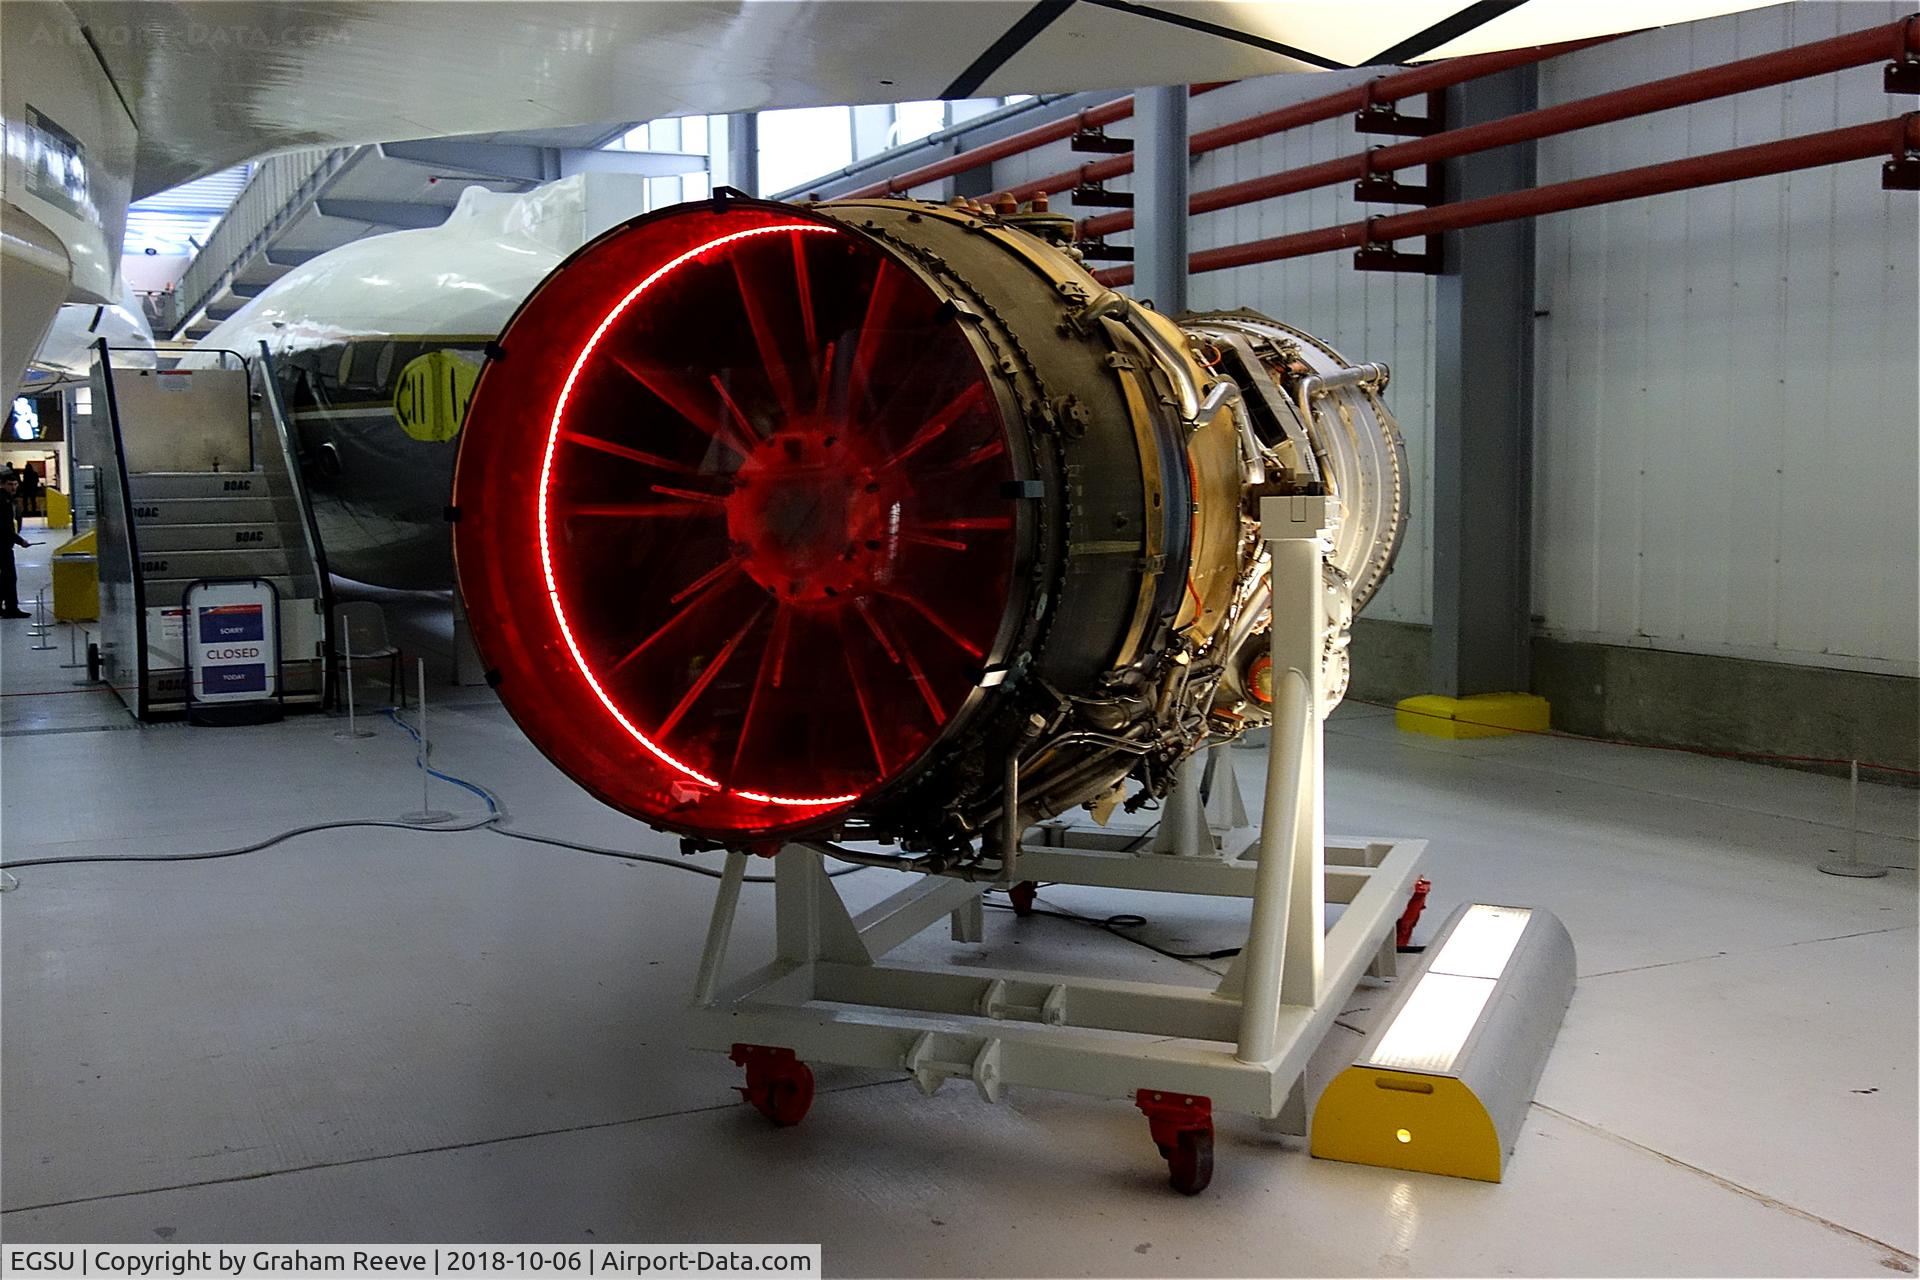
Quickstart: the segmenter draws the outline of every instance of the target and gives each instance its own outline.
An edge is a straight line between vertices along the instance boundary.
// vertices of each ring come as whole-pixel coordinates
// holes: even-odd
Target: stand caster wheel
[[[1011,886],[1007,891],[1016,917],[1027,917],[1033,914],[1038,886],[1035,881],[1022,881]]]
[[[1169,1167],[1169,1184],[1184,1195],[1196,1195],[1208,1186],[1212,1178],[1214,1141],[1210,1098],[1140,1089],[1136,1095],[1136,1105],[1148,1118],[1152,1138]]]
[[[790,1049],[735,1043],[730,1052],[730,1060],[746,1069],[746,1085],[737,1089],[747,1101],[777,1126],[785,1127],[797,1124],[806,1116],[813,1100],[815,1088],[813,1073]]]
[[[1169,1182],[1174,1189],[1186,1195],[1197,1195],[1209,1185],[1212,1176],[1214,1143],[1212,1131],[1183,1131],[1173,1149],[1161,1148],[1169,1164]]]

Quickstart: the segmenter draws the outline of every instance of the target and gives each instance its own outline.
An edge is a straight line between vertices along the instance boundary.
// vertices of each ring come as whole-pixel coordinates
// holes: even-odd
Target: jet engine
[[[1390,568],[1405,516],[1403,444],[1382,399],[1387,369],[1350,363],[1306,333],[1247,311],[1169,318],[1098,284],[1068,244],[1072,221],[1052,213],[881,199],[792,206],[725,195],[639,217],[582,248],[535,289],[491,348],[465,420],[451,507],[459,582],[490,681],[525,732],[562,769],[604,801],[658,828],[738,849],[835,838],[897,841],[939,867],[976,857],[974,842],[1086,804],[1099,815],[1161,796],[1192,753],[1264,723],[1271,694],[1267,632],[1272,609],[1324,609],[1328,705],[1345,689],[1348,623]],[[1272,600],[1255,513],[1260,496],[1332,494],[1342,515],[1325,557],[1324,600]]]

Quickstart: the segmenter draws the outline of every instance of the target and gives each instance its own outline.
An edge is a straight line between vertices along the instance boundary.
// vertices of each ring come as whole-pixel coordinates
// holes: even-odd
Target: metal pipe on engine
[[[1371,362],[1345,368],[1337,372],[1324,375],[1309,375],[1301,379],[1297,388],[1297,404],[1304,423],[1310,424],[1313,420],[1312,400],[1321,394],[1348,387],[1362,386],[1377,390],[1384,389],[1390,374],[1388,367],[1383,363]]]
[[[1242,442],[1242,476],[1245,483],[1251,485],[1264,485],[1266,476],[1264,447],[1255,434],[1242,390],[1234,380],[1224,377],[1208,390],[1197,411],[1195,427],[1210,425],[1222,410],[1231,411]]]
[[[1019,848],[1023,827],[1019,814],[1020,798],[1020,773],[1018,752],[1009,752],[1005,765],[1003,784],[1003,810],[1001,826],[1001,853],[1000,878],[1010,882],[1014,880],[1019,857]]]

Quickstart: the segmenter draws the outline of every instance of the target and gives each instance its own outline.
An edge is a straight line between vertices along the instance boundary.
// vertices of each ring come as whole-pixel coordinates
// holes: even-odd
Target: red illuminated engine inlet
[[[977,339],[921,278],[864,234],[796,210],[741,202],[683,207],[636,221],[590,244],[541,286],[510,323],[478,386],[463,432],[454,492],[459,579],[477,640],[513,716],[560,767],[613,805],[662,827],[733,841],[823,828],[918,761],[978,688],[1009,603],[1015,548],[1008,430]]]

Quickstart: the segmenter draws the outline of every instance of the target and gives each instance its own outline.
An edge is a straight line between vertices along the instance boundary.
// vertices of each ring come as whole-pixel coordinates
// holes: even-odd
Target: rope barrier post
[[[351,625],[344,625],[339,628],[342,642],[343,678],[346,694],[348,725],[344,731],[336,731],[335,739],[349,740],[373,737],[372,731],[359,729],[357,725],[352,662],[352,646]]]
[[[35,603],[36,622],[29,629],[29,633],[36,637],[36,643],[28,647],[34,651],[52,651],[56,646],[49,640],[52,627],[47,618],[45,595],[46,588],[42,587],[36,592]]]
[[[1887,875],[1887,868],[1876,863],[1862,860],[1859,855],[1859,761],[1855,759],[1849,761],[1848,851],[1845,860],[1823,862],[1817,869],[1824,874],[1853,878],[1879,878]]]
[[[60,669],[66,670],[84,668],[89,664],[80,657],[78,650],[78,637],[81,629],[76,623],[68,622],[69,646],[69,661],[61,665]]]
[[[431,743],[428,734],[426,678],[424,657],[417,660],[418,684],[418,744],[417,761],[420,773],[422,792],[422,802],[420,810],[402,815],[401,821],[414,825],[431,825],[452,820],[455,815],[448,811],[436,810],[431,807],[429,790],[432,777],[430,762]]]

